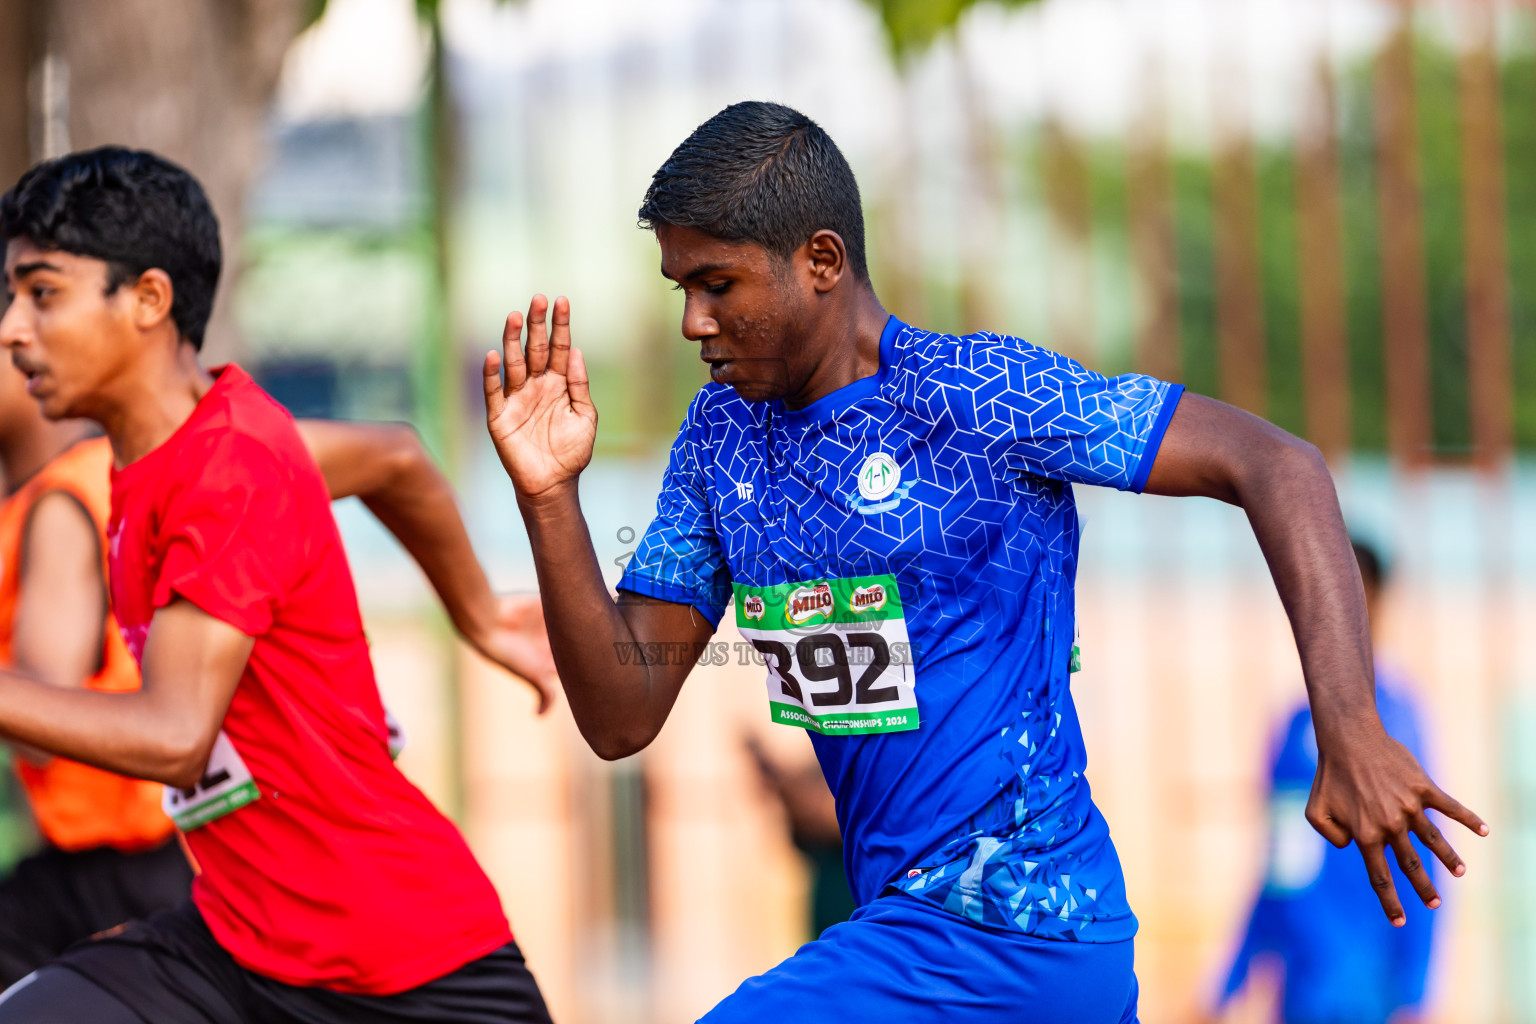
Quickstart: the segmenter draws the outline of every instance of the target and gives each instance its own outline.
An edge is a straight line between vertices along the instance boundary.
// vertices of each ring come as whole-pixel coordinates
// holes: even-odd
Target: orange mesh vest
[[[108,846],[130,853],[162,844],[173,832],[173,826],[161,809],[163,787],[156,783],[130,779],[57,757],[42,769],[20,760],[17,767],[42,835],[55,846],[68,852]],[[90,514],[96,526],[106,575],[106,526],[110,513],[111,450],[107,439],[93,439],[76,444],[44,467],[0,507],[0,660],[11,664],[14,620],[19,589],[23,533],[36,502],[48,492],[63,491],[75,497]],[[102,667],[85,685],[99,691],[130,691],[140,688],[139,671],[110,614],[104,630]]]

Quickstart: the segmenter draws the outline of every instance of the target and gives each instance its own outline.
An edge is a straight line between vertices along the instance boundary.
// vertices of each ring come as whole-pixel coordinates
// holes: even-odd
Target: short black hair
[[[1364,586],[1368,589],[1379,589],[1384,586],[1390,577],[1390,567],[1377,548],[1368,542],[1358,538],[1351,538],[1351,545],[1358,564]]]
[[[818,230],[832,230],[842,238],[854,276],[868,281],[863,214],[857,182],[844,156],[828,134],[809,117],[784,105],[750,100],[731,105],[707,120],[679,145],[654,175],[639,212],[640,225],[653,230],[661,224],[695,228],[723,240],[754,242],[786,260]]]
[[[109,265],[108,293],[150,269],[159,268],[170,277],[174,294],[171,315],[182,338],[200,350],[223,263],[218,222],[201,184],[183,168],[151,152],[106,146],[45,161],[28,170],[0,200],[0,234],[6,242],[21,237],[39,246],[104,261]]]

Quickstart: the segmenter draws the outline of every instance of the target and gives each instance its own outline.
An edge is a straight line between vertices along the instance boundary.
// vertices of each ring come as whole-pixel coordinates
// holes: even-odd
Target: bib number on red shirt
[[[829,579],[767,587],[735,586],[737,628],[762,656],[769,670],[767,684],[772,720],[828,734],[856,735],[914,730],[919,727],[914,657],[909,641],[901,598],[894,575]]]
[[[190,790],[166,786],[162,804],[163,809],[180,831],[189,832],[236,811],[260,799],[260,791],[252,775],[227,735],[221,730],[216,739],[206,768],[200,781]]]

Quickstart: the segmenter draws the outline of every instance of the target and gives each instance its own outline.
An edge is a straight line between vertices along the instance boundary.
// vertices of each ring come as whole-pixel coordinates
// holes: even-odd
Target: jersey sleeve
[[[984,436],[991,462],[1008,470],[1066,482],[1107,486],[1139,492],[1143,490],[1164,435],[1184,387],[1135,373],[1108,378],[1066,357],[1009,337],[982,335],[963,339],[954,367],[961,395],[968,395],[973,426]]]
[[[706,447],[699,421],[699,410],[707,395],[701,393],[695,400],[671,450],[655,516],[620,578],[619,589],[666,601],[692,606],[717,626],[731,600],[731,575],[715,530],[708,480],[702,455]]]
[[[265,447],[240,434],[226,434],[211,442],[192,482],[170,502],[157,537],[165,552],[153,593],[153,605],[157,610],[179,597],[252,637],[267,633],[300,565],[304,541],[293,499],[294,484]]]

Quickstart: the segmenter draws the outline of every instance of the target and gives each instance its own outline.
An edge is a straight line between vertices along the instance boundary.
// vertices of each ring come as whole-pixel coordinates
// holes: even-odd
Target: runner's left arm
[[[1147,478],[1146,493],[1212,497],[1244,509],[1270,569],[1295,636],[1314,718],[1319,761],[1306,814],[1313,826],[1338,848],[1356,841],[1387,917],[1399,926],[1407,921],[1384,852],[1389,846],[1422,901],[1433,909],[1440,901],[1430,874],[1408,838],[1415,834],[1457,877],[1466,871],[1462,861],[1426,813],[1432,807],[1483,836],[1489,831],[1481,819],[1435,785],[1408,749],[1386,733],[1376,709],[1372,651],[1363,589],[1328,466],[1316,448],[1259,418],[1213,399],[1186,393],[1174,412]]]
[[[32,672],[0,669],[0,737],[114,773],[189,789],[200,779],[254,644],[254,638],[181,597],[156,610],[148,629],[141,663],[143,682],[138,691],[112,693],[52,685]]]
[[[482,654],[529,683],[537,693],[539,714],[549,709],[557,683],[539,598],[535,595],[495,595],[475,553],[450,484],[437,467],[413,428],[407,425],[299,419],[297,427],[325,479],[333,500],[356,495],[417,561],[446,608],[458,632]]]
[[[43,494],[34,505],[23,532],[17,599],[12,632],[12,664],[48,684],[61,687],[78,687],[101,668],[108,608],[99,537],[91,515],[72,494],[61,490]],[[17,753],[40,768],[52,758],[41,750],[18,745]]]

